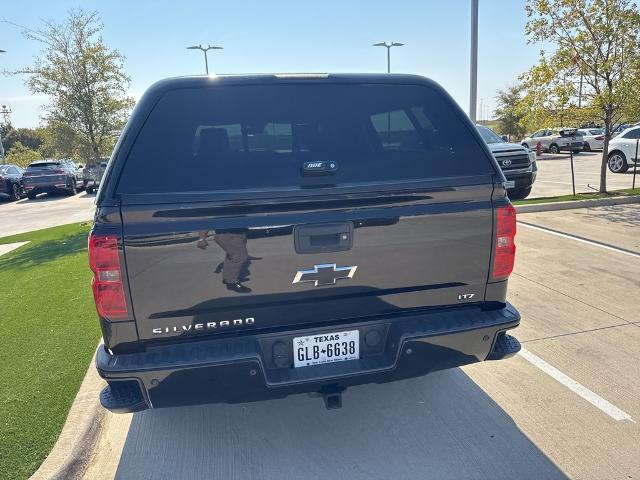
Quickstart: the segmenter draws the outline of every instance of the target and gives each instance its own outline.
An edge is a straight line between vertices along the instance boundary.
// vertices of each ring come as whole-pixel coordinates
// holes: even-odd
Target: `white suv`
[[[573,150],[574,153],[578,153],[584,149],[584,140],[582,135],[574,128],[563,127],[565,128],[546,129],[540,130],[528,137],[522,140],[521,144],[527,148],[534,150],[539,142],[543,151],[555,154],[565,151]]]
[[[608,166],[610,171],[614,173],[624,173],[628,170],[630,165],[634,165],[634,167],[638,165],[638,154],[636,150],[640,136],[640,126],[633,126],[623,131],[609,142],[608,151]]]

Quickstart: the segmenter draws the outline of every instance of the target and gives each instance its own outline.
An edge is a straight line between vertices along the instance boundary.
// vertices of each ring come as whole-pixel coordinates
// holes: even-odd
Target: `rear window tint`
[[[30,165],[26,168],[31,169],[47,169],[60,168],[61,164],[59,163],[35,163]]]
[[[431,88],[419,86],[363,85],[289,85],[225,86],[209,88],[178,89],[167,92],[155,106],[132,147],[119,182],[119,193],[148,193],[279,188],[306,188],[379,181],[404,180],[491,173],[492,169],[486,154],[447,100]],[[303,162],[335,161],[339,169],[332,175],[303,176]]]

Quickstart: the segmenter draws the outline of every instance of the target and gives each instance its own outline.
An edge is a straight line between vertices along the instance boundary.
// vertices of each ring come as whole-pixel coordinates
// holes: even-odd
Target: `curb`
[[[553,211],[594,207],[619,205],[628,204],[640,203],[640,195],[636,195],[632,196],[622,196],[609,198],[591,199],[580,200],[561,202],[546,203],[534,204],[516,205],[516,209],[517,213],[527,213]]]
[[[97,442],[103,427],[106,412],[102,407],[99,401],[99,394],[105,383],[99,376],[92,360],[71,407],[61,433],[51,451],[39,468],[30,478],[34,480],[47,479],[53,479],[68,480],[81,478],[90,460],[92,452]]]

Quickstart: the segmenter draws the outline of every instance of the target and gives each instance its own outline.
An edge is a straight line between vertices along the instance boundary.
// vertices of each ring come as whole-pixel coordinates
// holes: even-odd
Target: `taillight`
[[[64,172],[64,170],[58,169],[54,169],[49,173],[54,174],[63,174]]]
[[[597,136],[596,135],[595,140],[601,141],[602,140],[604,140],[604,136]]]
[[[492,272],[492,276],[493,280],[501,280],[505,279],[511,274],[514,264],[516,247],[515,246],[516,222],[516,209],[511,205],[497,208],[495,251]]]
[[[92,282],[93,293],[98,314],[103,318],[110,319],[126,318],[128,314],[122,279],[122,271],[120,267],[118,244],[118,237],[111,235],[90,234],[88,245],[90,267],[94,274]]]

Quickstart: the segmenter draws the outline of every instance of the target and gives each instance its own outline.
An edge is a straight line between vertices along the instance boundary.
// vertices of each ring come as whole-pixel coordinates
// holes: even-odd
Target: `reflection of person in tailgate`
[[[242,284],[240,275],[244,267],[246,267],[246,276],[242,277],[242,281],[249,281],[248,261],[249,257],[246,246],[247,240],[245,229],[229,229],[225,230],[218,230],[214,236],[214,241],[225,251],[225,258],[222,267],[223,282],[229,290],[239,293],[249,293],[253,290]],[[199,232],[198,248],[205,250],[209,245],[207,239],[208,231]],[[216,273],[220,273],[217,268]]]

